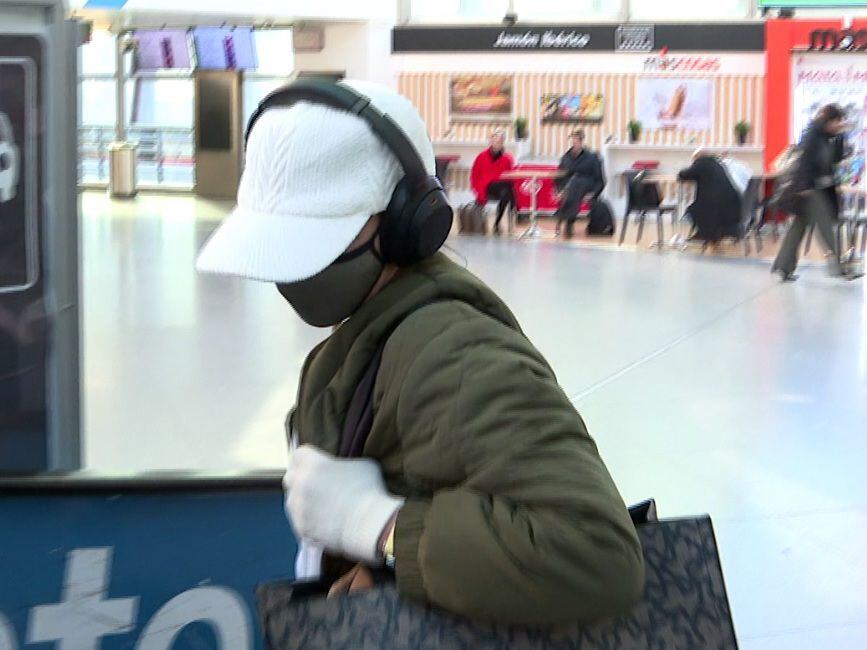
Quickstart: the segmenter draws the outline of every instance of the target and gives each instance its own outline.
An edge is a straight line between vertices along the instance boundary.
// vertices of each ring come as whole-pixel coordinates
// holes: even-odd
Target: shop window
[[[656,0],[630,0],[630,19],[652,21],[680,20],[725,19],[743,19],[749,16],[751,8],[751,0],[715,0],[711,3],[697,2],[693,0],[667,0],[663,2]]]
[[[284,78],[270,78],[245,79],[242,92],[243,128],[247,125],[252,114],[263,99],[274,90],[288,83],[288,77]]]
[[[116,83],[113,79],[86,79],[81,82],[81,95],[80,124],[84,126],[106,126],[115,127],[116,97],[115,93]]]
[[[139,184],[146,185],[192,187],[194,180],[193,114],[194,102],[194,83],[190,76],[179,78],[139,77],[126,81],[128,138],[138,143],[138,162],[137,169]]]
[[[193,126],[194,84],[190,77],[178,79],[152,78],[138,78],[127,81],[127,98],[132,91],[133,98],[131,118],[128,123],[134,127],[177,128],[190,130]]]
[[[253,32],[259,67],[254,71],[245,74],[242,91],[243,128],[245,128],[253,112],[261,101],[272,91],[288,83],[294,68],[294,60],[291,30],[257,30]]]
[[[413,22],[444,22],[477,20],[488,22],[499,22],[509,10],[509,0],[411,0],[410,14]]]
[[[90,41],[80,48],[80,72],[81,76],[98,75],[113,75],[115,71],[116,54],[114,36],[107,31],[95,30]]]

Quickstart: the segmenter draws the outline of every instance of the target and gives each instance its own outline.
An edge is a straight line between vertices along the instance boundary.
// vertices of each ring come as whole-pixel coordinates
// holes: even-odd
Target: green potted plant
[[[629,135],[629,139],[630,143],[636,143],[640,139],[642,128],[641,122],[635,119],[631,119],[627,124],[627,128]]]
[[[528,125],[528,118],[521,116],[516,119],[514,124],[515,132],[515,136],[517,140],[525,140],[528,135],[527,129]]]
[[[734,130],[738,145],[742,146],[746,144],[747,138],[751,130],[750,124],[744,120],[741,120],[735,125]]]

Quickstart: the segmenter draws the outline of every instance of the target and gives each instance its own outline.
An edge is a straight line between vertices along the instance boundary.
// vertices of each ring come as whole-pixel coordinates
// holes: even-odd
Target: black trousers
[[[582,178],[577,176],[572,176],[569,180],[565,187],[563,200],[555,215],[559,221],[565,219],[568,225],[575,221],[583,198],[593,190],[593,188],[586,178]]]
[[[838,198],[835,188],[824,190],[817,190],[800,199],[794,218],[771,269],[790,273],[794,272],[798,264],[800,245],[809,226],[814,224],[827,250],[832,254],[829,263],[834,274],[841,274],[840,253],[835,228],[837,224],[839,208]]]
[[[496,181],[489,184],[487,190],[488,197],[498,200],[495,225],[499,225],[503,215],[508,207],[515,207],[515,196],[512,182],[508,181]]]

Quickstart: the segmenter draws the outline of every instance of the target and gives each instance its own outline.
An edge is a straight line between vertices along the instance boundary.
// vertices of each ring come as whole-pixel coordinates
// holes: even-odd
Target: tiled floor
[[[505,297],[538,347],[546,354],[589,425],[627,501],[654,495],[664,516],[710,512],[716,526],[738,634],[745,650],[867,649],[867,471],[867,294],[864,283],[834,281],[814,262],[795,285],[780,285],[769,275],[767,263],[754,260],[723,260],[674,252],[620,251],[539,241],[460,237],[451,240],[453,253]],[[183,197],[141,197],[134,203],[112,204],[101,193],[83,196],[86,457],[89,467],[118,471],[177,468],[228,470],[281,466],[286,458],[281,422],[293,399],[299,366],[307,351],[324,334],[301,324],[270,286],[195,275],[192,267],[196,250],[228,207]]]

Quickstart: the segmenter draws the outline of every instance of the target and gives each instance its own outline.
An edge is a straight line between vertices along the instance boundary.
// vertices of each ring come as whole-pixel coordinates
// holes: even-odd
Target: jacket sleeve
[[[415,446],[428,462],[448,465],[461,477],[455,486],[435,490],[432,498],[408,498],[398,517],[395,538],[397,583],[402,595],[430,602],[472,619],[527,624],[550,624],[594,621],[625,612],[641,594],[644,576],[641,546],[624,504],[583,423],[542,358],[520,333],[499,324],[482,328],[465,321],[431,340],[407,373],[398,402],[397,426],[402,435],[427,441]]]
[[[844,160],[847,156],[845,137],[838,135],[832,140],[833,154],[833,163],[838,164]]]
[[[567,171],[566,175],[554,179],[554,184],[556,192],[561,192],[568,183],[571,173],[571,167],[566,153],[564,154],[559,162],[558,169],[562,171]]]
[[[606,184],[606,181],[603,162],[600,156],[596,155],[595,165],[596,171],[595,175],[596,177],[596,182],[593,191],[594,197],[599,196],[604,189]]]
[[[795,174],[795,180],[794,185],[796,190],[801,191],[815,189],[817,181],[820,177],[827,174],[827,170],[822,169],[820,158],[822,144],[820,140],[820,135],[817,128],[813,127],[806,134],[801,145],[802,153]]]

